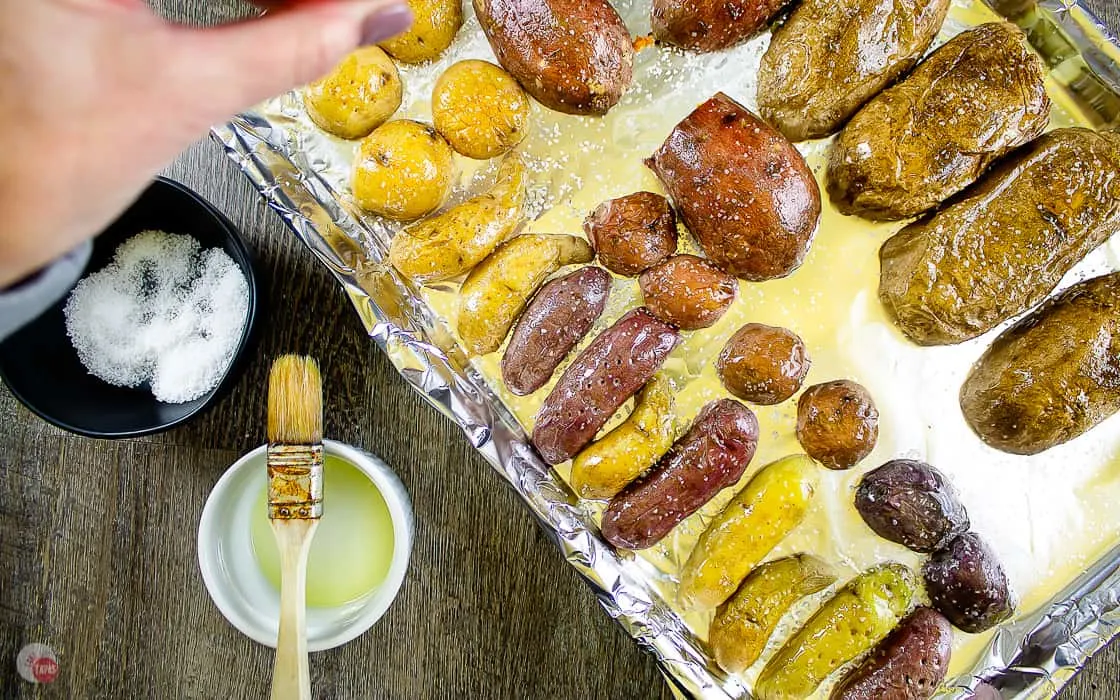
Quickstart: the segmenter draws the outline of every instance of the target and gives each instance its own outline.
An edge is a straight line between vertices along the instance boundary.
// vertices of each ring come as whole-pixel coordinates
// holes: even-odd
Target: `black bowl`
[[[115,387],[90,374],[81,363],[67,335],[63,310],[68,294],[37,319],[10,336],[0,346],[0,378],[26,407],[47,421],[70,432],[97,438],[132,437],[160,432],[183,423],[202,412],[233,385],[252,341],[257,320],[259,291],[250,254],[231,222],[219,211],[183,184],[159,177],[122,216],[94,240],[91,257],[82,277],[103,268],[112,258],[117,247],[133,235],[151,229],[193,235],[204,248],[220,247],[242,268],[249,286],[249,308],[247,322],[229,370],[215,389],[194,401],[178,404],[159,403],[145,385],[133,389]]]

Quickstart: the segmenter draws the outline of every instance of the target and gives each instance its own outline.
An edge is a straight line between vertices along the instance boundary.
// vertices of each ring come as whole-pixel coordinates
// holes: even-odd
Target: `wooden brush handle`
[[[315,519],[277,520],[271,522],[280,556],[281,578],[280,620],[271,691],[271,700],[311,700],[308,658],[305,611],[306,599],[306,563],[312,538],[319,521]]]

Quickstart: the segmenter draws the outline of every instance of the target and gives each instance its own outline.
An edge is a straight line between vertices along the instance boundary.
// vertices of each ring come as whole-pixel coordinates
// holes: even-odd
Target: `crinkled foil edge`
[[[421,300],[417,289],[384,262],[387,240],[376,240],[341,206],[331,186],[284,149],[283,127],[251,112],[213,129],[212,135],[297,236],[334,275],[349,295],[373,340],[382,348],[405,380],[435,408],[459,425],[472,444],[521,498],[570,564],[589,582],[603,608],[645,649],[654,655],[675,693],[709,700],[750,697],[741,681],[722,672],[708,657],[701,642],[650,586],[630,573],[630,564],[604,541],[565,483],[536,455],[519,423],[508,413]],[[1120,633],[1120,550],[1118,546],[1060,593],[1041,611],[1000,630],[970,673],[955,679],[938,698],[964,697],[981,679],[997,687],[1004,697],[1052,698],[1092,655]],[[1090,88],[1120,96],[1120,49],[1103,24],[1078,3],[1070,0],[988,0],[1011,19],[1050,23],[1076,49],[1098,79]]]

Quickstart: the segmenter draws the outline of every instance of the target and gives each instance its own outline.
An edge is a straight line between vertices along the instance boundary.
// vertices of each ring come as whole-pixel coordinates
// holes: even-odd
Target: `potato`
[[[868,100],[909,70],[926,51],[938,33],[946,16],[951,0],[917,0],[901,3],[896,0],[804,0],[784,24],[773,32],[770,45],[761,62],[758,77],[758,103],[762,116],[793,141],[827,136],[837,131]]]
[[[652,466],[672,446],[674,435],[674,387],[666,375],[658,374],[641,390],[634,409],[624,422],[584,449],[573,460],[570,479],[572,488],[582,499],[609,499]]]
[[[494,64],[479,60],[465,60],[452,65],[439,78],[434,86],[432,98],[433,120],[436,127],[454,149],[465,156],[476,159],[489,159],[508,152],[522,141],[528,133],[530,118],[530,105],[527,95],[510,75]]]
[[[665,197],[651,192],[639,192],[604,202],[591,213],[584,222],[584,229],[598,256],[601,264],[614,273],[625,276],[634,276],[659,263],[677,251],[678,239],[675,214]]]
[[[526,181],[524,162],[515,153],[505,159],[498,171],[495,183],[488,191],[425,221],[417,223],[398,232],[390,242],[389,259],[394,267],[413,280],[426,284],[453,278],[471,270],[510,236],[525,217]]]
[[[651,24],[655,38],[659,41],[699,52],[712,52],[732,47],[748,39],[764,27],[768,19],[779,11],[790,0],[653,0],[651,11]]]
[[[472,0],[482,28],[499,62],[535,99],[548,108],[564,113],[599,115],[605,114],[617,103],[631,82],[634,50],[629,31],[608,0]]]
[[[834,583],[836,578],[828,564],[816,557],[806,554],[798,554],[761,565],[749,574],[734,595],[719,607],[709,629],[709,645],[718,664],[729,673],[740,673],[754,664],[763,652],[779,621],[796,601],[818,592]]]
[[[978,336],[1044,300],[1073,266],[1120,229],[1120,132],[1069,128],[1050,131],[1003,161],[943,209],[902,229],[880,248],[881,275],[878,295],[888,314],[908,338],[920,345],[955,344]]]
[[[410,120],[395,120],[382,125],[361,141],[353,172],[352,187],[355,200],[360,207],[372,213],[403,221],[415,220],[433,212],[443,205],[449,195],[456,173],[452,149],[433,127]]]
[[[940,614],[928,607],[919,607],[906,619],[864,660],[849,671],[831,693],[830,700],[928,700],[936,693],[948,670],[952,647],[952,630],[948,621]]]
[[[539,409],[531,441],[548,464],[559,464],[571,458],[581,450],[624,403],[648,382],[660,368],[680,340],[677,330],[655,318],[643,308],[631,310],[592,341],[569,366]]]
[[[828,191],[835,206],[844,214],[857,214],[873,220],[899,220],[930,210],[975,181],[993,160],[1040,135],[1048,123],[1051,103],[1045,91],[1043,61],[1028,47],[1025,35],[1011,23],[989,23],[957,35],[920,64],[908,78],[869,101],[844,128],[831,149],[828,171]]]
[[[923,570],[926,587],[932,605],[954,625],[963,631],[974,634],[988,630],[1013,616],[1017,603],[1001,564],[993,551],[977,534],[969,532],[957,537],[944,549],[936,552],[927,560]]]
[[[796,433],[799,442],[809,455],[830,469],[839,470],[849,469],[868,455],[875,446],[878,436],[878,412],[869,393],[859,384],[846,380],[838,380],[808,387],[799,400]]]
[[[736,296],[738,285],[735,278],[725,273],[704,259],[687,254],[673,256],[643,272],[638,279],[645,305],[655,316],[684,330],[696,330],[712,326],[726,313]]]
[[[399,73],[395,63],[378,47],[364,47],[352,52],[327,75],[307,86],[304,91],[304,103],[309,117],[319,128],[343,139],[356,139],[364,137],[388,120],[401,106],[403,89]]]
[[[803,455],[793,455],[768,465],[759,471],[710,523],[697,542],[681,572],[678,596],[682,605],[690,609],[705,609],[720,605],[734,593],[744,578],[803,520],[815,491],[817,482],[816,467],[812,460]]]
[[[820,215],[820,192],[815,178],[797,149],[766,123],[721,92],[679,123],[661,147],[646,163],[665,185],[684,222],[713,263],[730,274],[753,282],[786,276],[800,265],[808,249]]]
[[[550,380],[558,365],[590,330],[605,308],[611,288],[611,278],[608,272],[599,267],[587,267],[549,282],[536,294],[515,326],[501,363],[503,380],[514,395],[525,395],[536,391]]]
[[[1120,273],[1112,273],[1074,285],[1014,326],[1002,333],[975,365],[960,390],[960,404],[966,420],[975,433],[991,447],[1014,454],[1036,454],[1080,436],[1120,409]]]
[[[406,32],[379,44],[382,48],[399,61],[412,64],[425,62],[436,58],[450,46],[463,23],[462,0],[408,0],[414,19],[412,26]]]
[[[752,323],[743,326],[727,341],[717,359],[716,368],[722,382],[729,392],[742,400],[762,405],[774,405],[789,399],[800,389],[811,364],[806,348],[800,337],[788,329]]]
[[[779,650],[766,665],[755,684],[754,695],[759,700],[798,700],[810,696],[824,679],[845,664],[874,648],[910,610],[916,595],[916,584],[912,571],[896,562],[871,568],[855,578],[820,607],[809,619]]]
[[[742,476],[754,455],[760,431],[756,417],[748,408],[729,398],[707,403],[689,430],[670,450],[649,473],[629,485],[612,499],[603,515],[601,529],[603,537],[617,548],[644,549],[655,545],[677,525],[698,510],[723,489],[736,483]]]
[[[968,516],[951,483],[938,471],[929,465],[919,461],[899,459],[891,461],[865,475],[856,490],[855,507],[867,525],[881,537],[921,553],[929,553],[946,546],[954,537],[967,531],[970,525]]]
[[[554,272],[566,265],[589,262],[594,255],[590,247],[584,240],[572,236],[527,234],[515,238],[503,244],[473,270],[461,286],[459,293],[458,333],[468,353],[472,355],[485,355],[496,351],[538,287]]]

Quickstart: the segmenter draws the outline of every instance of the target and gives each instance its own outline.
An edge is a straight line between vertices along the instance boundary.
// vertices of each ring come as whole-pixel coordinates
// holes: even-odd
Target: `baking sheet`
[[[681,413],[694,412],[720,389],[703,361],[745,320],[795,326],[815,356],[809,383],[849,375],[871,388],[885,420],[878,450],[853,473],[825,475],[815,514],[783,548],[830,549],[828,557],[848,576],[874,560],[890,558],[914,564],[916,556],[873,537],[850,513],[851,489],[863,471],[895,456],[925,457],[957,481],[978,530],[994,543],[1018,588],[1028,588],[1018,621],[985,636],[956,635],[952,686],[963,690],[984,676],[1005,691],[1005,696],[1050,697],[1115,631],[1120,582],[1118,541],[1120,514],[1110,512],[1120,499],[1120,474],[1110,477],[1120,439],[1120,423],[1115,420],[1025,468],[1017,459],[991,451],[937,453],[939,444],[979,444],[964,428],[955,404],[956,386],[987,340],[947,349],[921,350],[907,345],[884,323],[874,294],[858,296],[877,276],[876,247],[898,225],[876,225],[827,213],[805,267],[787,280],[742,286],[734,310],[709,333],[691,336],[668,366],[681,387]],[[672,591],[676,570],[710,515],[736,490],[732,489],[676,531],[665,545],[636,556],[616,553],[597,536],[597,508],[579,503],[565,486],[563,468],[553,472],[528,448],[525,432],[545,391],[523,400],[505,394],[495,378],[497,355],[469,362],[454,340],[454,285],[422,291],[381,263],[393,227],[359,211],[350,201],[347,184],[354,145],[328,137],[310,125],[294,92],[271,101],[215,130],[215,136],[293,229],[345,286],[373,339],[383,347],[406,380],[453,420],[530,507],[570,562],[592,583],[605,609],[658,658],[667,677],[679,690],[704,698],[743,697],[750,680],[727,677],[708,661],[701,642],[708,620],[674,610]],[[753,108],[753,76],[768,39],[764,36],[730,52],[701,56],[648,48],[636,57],[635,86],[607,119],[576,118],[536,109],[537,131],[522,148],[532,166],[532,231],[576,233],[584,214],[602,199],[660,186],[639,161],[655,149],[674,124],[719,88]],[[1013,1],[995,5],[1025,29],[1049,65],[1056,124],[1083,123],[1101,128],[1120,124],[1120,53],[1091,15],[1075,4]],[[449,52],[431,67],[402,69],[406,92],[400,116],[428,119],[431,84],[447,65],[466,57],[493,57],[472,17]],[[763,427],[759,454],[748,473],[796,448],[788,406],[757,410]],[[957,2],[941,38],[995,16],[984,5]],[[648,0],[615,1],[634,34],[648,32]],[[1065,283],[1117,265],[1117,251],[1105,246],[1072,273]],[[634,284],[618,281],[600,328],[636,301]],[[486,184],[488,168],[462,158],[463,174],[456,200]],[[828,140],[800,146],[819,175]],[[786,619],[786,628],[804,619],[825,594],[807,600]],[[929,387],[941,387],[941,394],[912,401]],[[763,658],[786,636],[782,629]],[[992,493],[983,503],[969,495]]]

